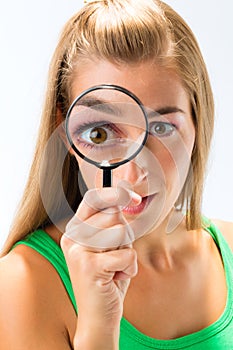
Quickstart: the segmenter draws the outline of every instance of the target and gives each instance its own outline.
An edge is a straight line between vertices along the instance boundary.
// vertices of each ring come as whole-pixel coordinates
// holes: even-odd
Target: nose
[[[127,182],[131,185],[135,185],[143,180],[147,175],[147,171],[138,165],[135,160],[132,160],[120,166],[113,171],[113,182],[117,183],[122,180]]]

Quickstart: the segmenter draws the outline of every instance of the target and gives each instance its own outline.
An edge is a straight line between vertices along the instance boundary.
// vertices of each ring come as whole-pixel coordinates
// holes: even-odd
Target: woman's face
[[[112,84],[122,86],[136,95],[143,104],[149,115],[149,136],[143,149],[136,158],[112,171],[112,187],[124,186],[135,191],[142,197],[142,203],[137,206],[132,205],[124,208],[122,212],[128,222],[135,223],[140,235],[151,230],[161,224],[172,209],[182,189],[191,166],[190,162],[195,138],[195,130],[192,119],[190,102],[187,94],[179,78],[174,71],[161,67],[150,61],[133,65],[121,64],[117,65],[103,60],[88,60],[81,66],[73,77],[71,92],[72,101],[83,91],[95,85],[104,84]],[[102,187],[103,171],[84,161],[75,154],[84,180],[88,188]],[[92,142],[88,137],[90,131],[85,131],[85,141]]]

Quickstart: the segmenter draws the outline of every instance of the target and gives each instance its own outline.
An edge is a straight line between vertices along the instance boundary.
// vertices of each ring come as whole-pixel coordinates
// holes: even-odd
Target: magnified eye
[[[173,125],[169,123],[163,122],[155,122],[150,125],[150,134],[160,137],[169,136],[175,131],[176,127]]]
[[[96,125],[88,128],[86,125],[86,129],[81,132],[78,133],[78,138],[81,142],[85,142],[86,146],[91,145],[93,146],[98,145],[100,146],[105,144],[105,143],[109,145],[109,143],[115,141],[119,140],[120,135],[119,134],[119,130],[115,130],[117,126],[113,126],[109,124],[105,124],[101,125]]]

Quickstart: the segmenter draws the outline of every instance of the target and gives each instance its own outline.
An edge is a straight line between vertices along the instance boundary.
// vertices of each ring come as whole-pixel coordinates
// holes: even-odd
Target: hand
[[[61,246],[66,259],[78,307],[78,316],[77,339],[91,337],[92,340],[95,337],[102,339],[115,337],[119,337],[119,326],[123,311],[123,303],[131,278],[135,276],[137,272],[137,259],[135,250],[129,245],[125,245],[125,236],[133,235],[119,208],[132,203],[138,204],[140,201],[140,196],[132,192],[122,188],[102,188],[104,189],[92,190],[87,192],[74,217],[67,225],[66,231],[61,240]],[[86,243],[91,242],[93,237],[95,243],[100,239],[100,246],[109,249],[101,250],[90,245],[80,245],[80,237],[87,237]]]

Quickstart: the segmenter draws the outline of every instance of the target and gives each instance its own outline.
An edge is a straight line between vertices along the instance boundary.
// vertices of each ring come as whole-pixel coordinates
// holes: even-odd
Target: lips
[[[155,194],[147,196],[143,197],[142,196],[142,200],[140,204],[138,205],[132,206],[128,206],[124,207],[122,211],[124,214],[131,215],[135,215],[140,213],[148,206],[155,196],[157,194]]]

